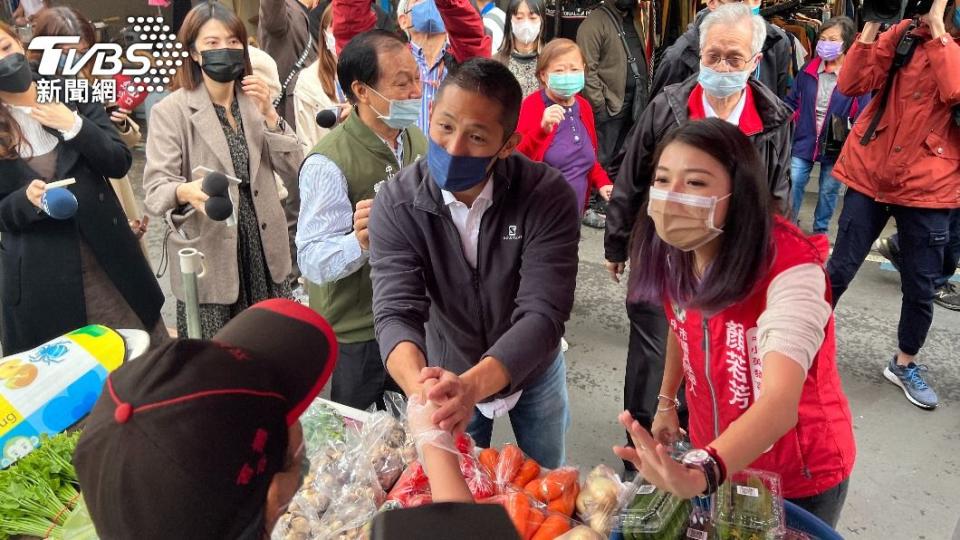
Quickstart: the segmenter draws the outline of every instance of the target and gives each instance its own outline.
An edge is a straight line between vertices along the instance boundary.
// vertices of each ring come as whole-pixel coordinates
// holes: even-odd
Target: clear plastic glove
[[[451,452],[455,455],[459,454],[453,437],[451,433],[440,429],[437,425],[433,423],[432,418],[439,406],[434,402],[426,400],[423,395],[432,386],[429,380],[424,386],[424,391],[420,394],[415,394],[409,398],[407,409],[407,418],[410,435],[415,444],[419,460],[426,470],[426,462],[423,450],[427,445]]]

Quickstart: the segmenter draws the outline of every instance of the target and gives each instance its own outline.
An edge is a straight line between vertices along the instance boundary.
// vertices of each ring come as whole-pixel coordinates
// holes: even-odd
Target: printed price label
[[[759,492],[757,488],[752,487],[748,486],[744,486],[738,485],[736,488],[737,494],[742,496],[757,497],[759,496]]]
[[[687,528],[686,537],[695,540],[707,540],[709,535],[704,531],[696,530],[691,528]]]
[[[656,486],[651,484],[641,485],[637,493],[640,495],[648,495],[654,493],[656,490]]]

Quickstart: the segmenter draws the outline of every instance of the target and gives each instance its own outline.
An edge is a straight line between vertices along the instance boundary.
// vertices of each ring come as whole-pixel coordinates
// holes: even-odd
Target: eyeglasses
[[[703,64],[708,67],[715,68],[719,67],[721,63],[725,63],[732,69],[738,71],[743,70],[752,59],[753,58],[747,58],[737,55],[726,57],[716,53],[709,52],[701,55],[701,59]]]

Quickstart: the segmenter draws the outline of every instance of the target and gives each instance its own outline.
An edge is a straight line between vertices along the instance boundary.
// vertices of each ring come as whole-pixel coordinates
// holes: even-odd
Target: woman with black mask
[[[24,48],[10,28],[0,23],[0,236],[0,300],[2,307],[0,334],[4,355],[27,350],[66,332],[95,322],[116,328],[148,329],[154,341],[169,339],[159,314],[164,298],[107,178],[124,176],[132,164],[131,154],[99,103],[41,103]],[[45,207],[46,197],[77,201],[76,211]],[[74,179],[74,184],[48,191],[47,182]]]
[[[218,2],[200,4],[187,15],[178,37],[187,53],[175,79],[178,89],[153,108],[147,141],[144,179],[147,211],[164,219],[169,229],[165,248],[172,255],[184,248],[195,248],[205,254],[206,273],[199,277],[200,320],[203,338],[208,338],[239,312],[260,300],[292,296],[288,277],[292,269],[284,215],[274,178],[275,171],[284,181],[297,176],[303,153],[297,138],[272,106],[266,82],[253,75],[246,44],[248,38],[242,20]],[[236,222],[210,220],[205,209],[209,195],[203,191],[203,173],[196,168],[201,166],[239,180],[239,184],[230,183],[229,193]],[[171,284],[177,301],[177,325],[180,336],[186,335],[186,314],[180,272],[171,272]]]

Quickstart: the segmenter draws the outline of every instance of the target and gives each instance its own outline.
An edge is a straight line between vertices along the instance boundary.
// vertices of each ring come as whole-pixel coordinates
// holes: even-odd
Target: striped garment
[[[420,72],[422,91],[422,100],[420,114],[417,125],[425,134],[429,134],[429,109],[433,102],[436,93],[447,72],[444,62],[444,53],[440,54],[432,66],[428,66],[428,62],[421,47],[411,41],[410,46]],[[446,53],[449,43],[445,43],[442,50]]]

